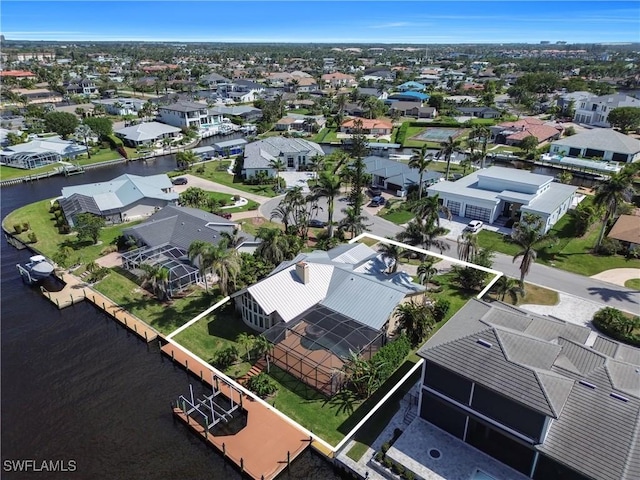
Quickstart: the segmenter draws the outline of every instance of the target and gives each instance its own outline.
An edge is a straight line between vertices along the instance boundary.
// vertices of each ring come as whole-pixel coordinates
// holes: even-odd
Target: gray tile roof
[[[180,128],[175,127],[158,122],[147,122],[127,127],[126,127],[113,132],[118,136],[125,138],[132,141],[148,141],[157,139],[165,134],[171,134],[181,132]]]
[[[207,105],[200,103],[188,101],[180,101],[169,105],[161,106],[159,110],[165,110],[176,111],[186,113],[193,112],[197,112],[203,110],[207,110]]]
[[[320,156],[324,156],[324,152],[320,146],[316,143],[301,139],[289,138],[279,136],[275,136],[247,144],[245,148],[244,161],[243,165],[245,169],[258,168],[267,169],[271,160],[276,159],[282,154],[292,154],[297,155],[302,154],[310,158],[316,155]]]
[[[640,350],[601,337],[597,338],[592,349],[585,345],[591,329],[520,311],[520,321],[509,317],[518,313],[517,308],[495,303],[490,305],[478,300],[471,300],[417,352],[420,356],[481,384],[515,401],[554,418],[543,443],[535,447],[542,453],[590,478],[608,480],[628,480],[640,478]],[[490,343],[491,348],[478,344],[478,338]],[[626,360],[614,359],[611,355],[624,356]]]
[[[411,185],[418,184],[420,175],[417,169],[409,167],[408,164],[376,156],[368,156],[363,159],[368,174],[384,177],[390,183],[404,187]],[[442,178],[442,174],[427,169],[423,174],[423,182],[427,183],[431,183]]]
[[[593,129],[552,142],[552,145],[559,145],[583,149],[584,148],[621,153],[629,155],[640,152],[640,141],[634,138],[611,129]]]

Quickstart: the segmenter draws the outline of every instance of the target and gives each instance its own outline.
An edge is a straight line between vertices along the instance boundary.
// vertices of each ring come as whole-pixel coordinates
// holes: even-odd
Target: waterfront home
[[[640,478],[640,444],[637,440],[640,427],[640,356],[639,350],[598,334],[588,327],[534,314],[500,302],[488,303],[473,298],[416,352],[424,359],[418,405],[418,416],[387,453],[389,457],[425,474],[420,465],[439,473],[442,460],[456,467],[457,478],[503,478],[547,480],[559,478],[627,480]],[[411,445],[425,445],[420,453],[410,455]],[[464,451],[483,452],[470,454]]]
[[[424,287],[414,283],[409,275],[403,272],[387,273],[391,265],[385,257],[364,244],[341,245],[328,251],[316,251],[300,254],[293,259],[282,263],[264,279],[233,294],[236,308],[245,323],[265,336],[272,344],[270,361],[315,389],[329,396],[337,393],[345,381],[343,368],[355,355],[369,360],[387,340],[390,321],[397,306],[407,298],[423,293]]]
[[[316,143],[297,138],[288,138],[275,136],[247,144],[245,149],[242,173],[247,179],[253,177],[262,171],[270,177],[275,177],[278,172],[272,165],[279,160],[283,163],[284,169],[290,171],[306,169],[309,163],[317,156],[324,156],[324,152],[320,146]]]
[[[215,116],[209,113],[207,105],[202,103],[186,101],[181,101],[169,105],[159,106],[158,110],[159,114],[159,121],[166,124],[183,129],[194,128],[198,130],[205,128],[216,123]]]
[[[574,121],[577,123],[607,128],[611,126],[608,121],[608,115],[612,109],[620,107],[640,107],[640,99],[635,98],[624,94],[612,94],[597,97],[585,98],[575,105]]]
[[[226,157],[235,155],[239,155],[243,153],[246,145],[247,145],[247,141],[242,138],[237,139],[229,140],[217,142],[212,144],[213,149],[216,156],[222,156]]]
[[[549,153],[577,157],[591,158],[595,157],[602,160],[629,163],[640,160],[640,141],[634,138],[611,129],[593,129],[574,135],[551,142]]]
[[[172,205],[167,205],[140,224],[123,229],[123,235],[133,238],[139,248],[128,251],[122,255],[124,268],[133,272],[139,269],[142,264],[160,265],[169,271],[168,292],[170,296],[201,280],[199,259],[188,259],[189,246],[194,242],[200,241],[218,245],[225,237],[225,233],[233,237],[238,231],[239,225],[220,216],[197,209]],[[252,253],[260,243],[251,235],[243,232],[238,234],[239,244],[231,246],[241,253]]]
[[[296,114],[288,114],[276,122],[274,128],[276,131],[295,132],[303,132],[310,133],[319,131],[326,123],[325,117],[321,115],[316,116]]]
[[[407,101],[396,101],[391,104],[389,108],[389,113],[396,112],[401,116],[419,118],[435,118],[437,115],[437,111],[435,107],[423,106],[420,103]]]
[[[146,145],[153,145],[161,141],[166,138],[170,138],[175,139],[181,136],[181,128],[175,127],[157,122],[145,122],[114,131],[114,135],[123,140],[126,146],[135,147]]]
[[[65,89],[68,95],[80,95],[91,96],[99,94],[99,90],[96,85],[94,80],[87,78],[83,78],[81,79],[73,80],[66,85]]]
[[[173,184],[166,174],[147,176],[140,176],[128,174],[124,174],[109,181],[97,183],[63,187],[59,201],[61,207],[68,224],[73,227],[76,215],[83,213],[90,213],[102,217],[107,224],[116,224],[148,217],[160,209],[170,204],[176,204],[179,195],[173,190]]]
[[[457,107],[456,110],[457,113],[463,116],[469,116],[477,118],[486,119],[492,119],[500,117],[500,112],[490,107],[480,106],[476,107]]]
[[[58,136],[51,136],[53,137],[38,138],[29,142],[5,147],[0,153],[0,161],[5,165],[17,168],[27,169],[31,169],[59,162],[65,159],[72,159],[79,155],[87,152],[87,147],[70,141],[64,140]]]
[[[568,210],[572,205],[577,187],[554,182],[551,176],[536,174],[523,170],[493,166],[486,169],[475,171],[459,180],[438,182],[426,189],[429,195],[438,194],[439,198],[452,214],[460,217],[482,221],[491,225],[502,217],[501,221],[518,220],[523,212],[541,216],[543,224],[543,232],[547,232]]]
[[[141,111],[146,102],[145,100],[132,98],[121,98],[96,99],[91,102],[95,105],[102,105],[107,113],[111,115],[123,116],[128,115],[137,115],[138,112]]]
[[[505,122],[495,126],[490,126],[491,136],[490,140],[497,144],[515,145],[519,145],[521,141],[530,136],[535,137],[539,143],[541,142],[557,140],[561,135],[563,130],[562,126],[558,124],[554,125],[545,124],[545,122],[535,117],[525,117],[516,121],[510,122]]]
[[[239,118],[245,122],[259,121],[262,117],[262,112],[260,109],[250,106],[217,106],[208,110],[210,114],[216,117],[223,117],[230,118],[234,117]]]

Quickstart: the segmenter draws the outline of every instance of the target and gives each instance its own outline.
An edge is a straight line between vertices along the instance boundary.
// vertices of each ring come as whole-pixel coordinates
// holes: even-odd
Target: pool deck
[[[210,432],[205,435],[205,428],[192,419],[190,420],[180,408],[173,408],[173,414],[209,443],[246,474],[257,480],[271,480],[288,467],[288,462],[292,461],[310,445],[311,438],[261,403],[250,396],[242,392],[242,408],[247,412],[247,424],[238,433],[231,435],[215,435]],[[212,385],[212,375],[217,373],[210,366],[199,361],[171,343],[168,343],[161,347],[162,352],[207,384]],[[219,382],[218,387],[222,394],[238,402],[239,392],[223,382]]]

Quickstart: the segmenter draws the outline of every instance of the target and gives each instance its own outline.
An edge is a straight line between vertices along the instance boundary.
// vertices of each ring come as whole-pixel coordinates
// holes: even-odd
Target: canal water
[[[22,283],[14,265],[28,260],[29,250],[16,250],[2,239],[0,248],[1,270],[0,288],[1,328],[1,413],[2,469],[0,477],[7,480],[40,478],[45,479],[241,479],[240,475],[215,452],[179,423],[174,423],[169,403],[188,390],[190,382],[198,383],[160,354],[156,343],[148,345],[88,304],[79,304],[59,312],[34,289]],[[2,217],[22,205],[59,195],[63,186],[104,181],[125,173],[147,175],[165,172],[176,165],[172,155],[145,162],[135,162],[90,170],[84,174],[70,177],[55,177],[28,184],[0,188]],[[329,463],[311,452],[305,452],[282,478],[331,480],[339,478]],[[75,464],[75,472],[22,473],[7,469],[7,460],[30,460],[37,461],[62,461],[61,465]]]

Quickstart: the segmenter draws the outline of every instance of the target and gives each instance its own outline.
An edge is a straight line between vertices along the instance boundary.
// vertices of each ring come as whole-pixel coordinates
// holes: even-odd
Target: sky
[[[370,1],[308,1],[304,0],[276,1],[207,0],[197,1],[152,0],[107,1],[50,1],[2,0],[0,7],[0,30],[7,40],[105,41],[240,42],[291,43],[390,43],[413,44],[472,43],[531,43],[565,41],[570,43],[625,42],[640,42],[640,4],[637,0],[623,1],[593,1],[585,0],[565,1],[539,0],[531,2],[478,0],[474,1]]]

